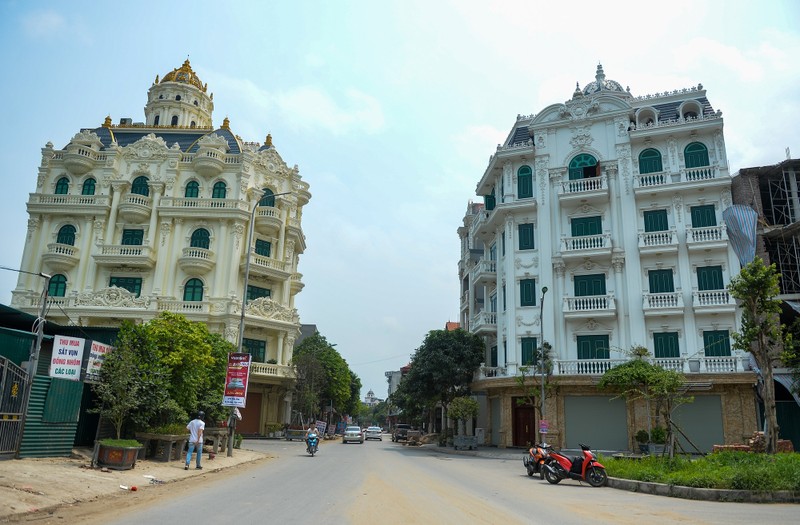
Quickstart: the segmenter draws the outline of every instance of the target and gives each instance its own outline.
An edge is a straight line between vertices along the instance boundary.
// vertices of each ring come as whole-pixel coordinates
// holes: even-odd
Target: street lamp
[[[542,288],[542,293],[540,301],[540,324],[541,340],[539,343],[539,363],[541,375],[540,384],[541,382],[540,408],[541,420],[545,419],[545,370],[543,340],[544,338],[543,321],[544,297],[548,290],[546,286]],[[544,435],[541,431],[541,421],[540,422],[540,432],[541,442],[545,442]]]
[[[245,247],[246,252],[244,282],[240,316],[239,331],[237,348],[239,353],[242,353],[243,340],[245,323],[245,314],[250,267],[252,237],[254,233],[254,225],[256,212],[259,207],[260,200],[265,192],[255,189],[257,199],[250,215],[247,242]],[[228,458],[233,456],[233,439],[235,435],[235,424],[236,418],[233,417],[235,406],[231,408],[227,453]],[[271,195],[273,197],[291,194],[293,192],[284,192]]]

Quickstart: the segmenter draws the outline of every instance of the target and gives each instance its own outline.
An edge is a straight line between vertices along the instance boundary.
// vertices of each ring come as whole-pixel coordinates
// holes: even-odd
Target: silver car
[[[373,439],[377,439],[382,441],[382,428],[375,426],[371,426],[366,429],[365,436],[365,440]]]
[[[364,435],[361,430],[359,426],[347,426],[343,435],[342,441],[343,443],[356,442],[362,444],[364,443]]]

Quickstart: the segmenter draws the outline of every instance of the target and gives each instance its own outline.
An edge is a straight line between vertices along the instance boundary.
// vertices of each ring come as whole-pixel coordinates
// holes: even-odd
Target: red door
[[[513,438],[512,446],[527,447],[536,442],[535,413],[534,407],[529,405],[518,405],[515,398],[513,401]]]
[[[247,393],[246,403],[246,407],[240,410],[243,419],[237,423],[236,427],[237,433],[248,435],[260,434],[260,418],[262,397],[262,393],[251,393]]]

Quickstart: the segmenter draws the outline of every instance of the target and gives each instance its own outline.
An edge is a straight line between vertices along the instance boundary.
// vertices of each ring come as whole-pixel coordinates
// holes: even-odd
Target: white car
[[[356,442],[362,444],[364,443],[364,435],[361,430],[359,426],[347,426],[343,435],[342,443]]]
[[[377,439],[382,441],[382,433],[383,433],[381,428],[376,426],[371,426],[366,429],[365,436],[365,440],[373,439]]]

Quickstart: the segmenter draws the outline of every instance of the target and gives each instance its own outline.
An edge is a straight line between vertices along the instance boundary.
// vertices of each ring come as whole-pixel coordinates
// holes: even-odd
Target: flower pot
[[[648,454],[649,452],[649,445],[646,443],[638,443],[638,445],[640,453],[644,454]]]
[[[128,470],[134,468],[139,451],[143,447],[124,447],[101,444],[99,444],[98,459],[99,464],[108,468],[116,470]]]

